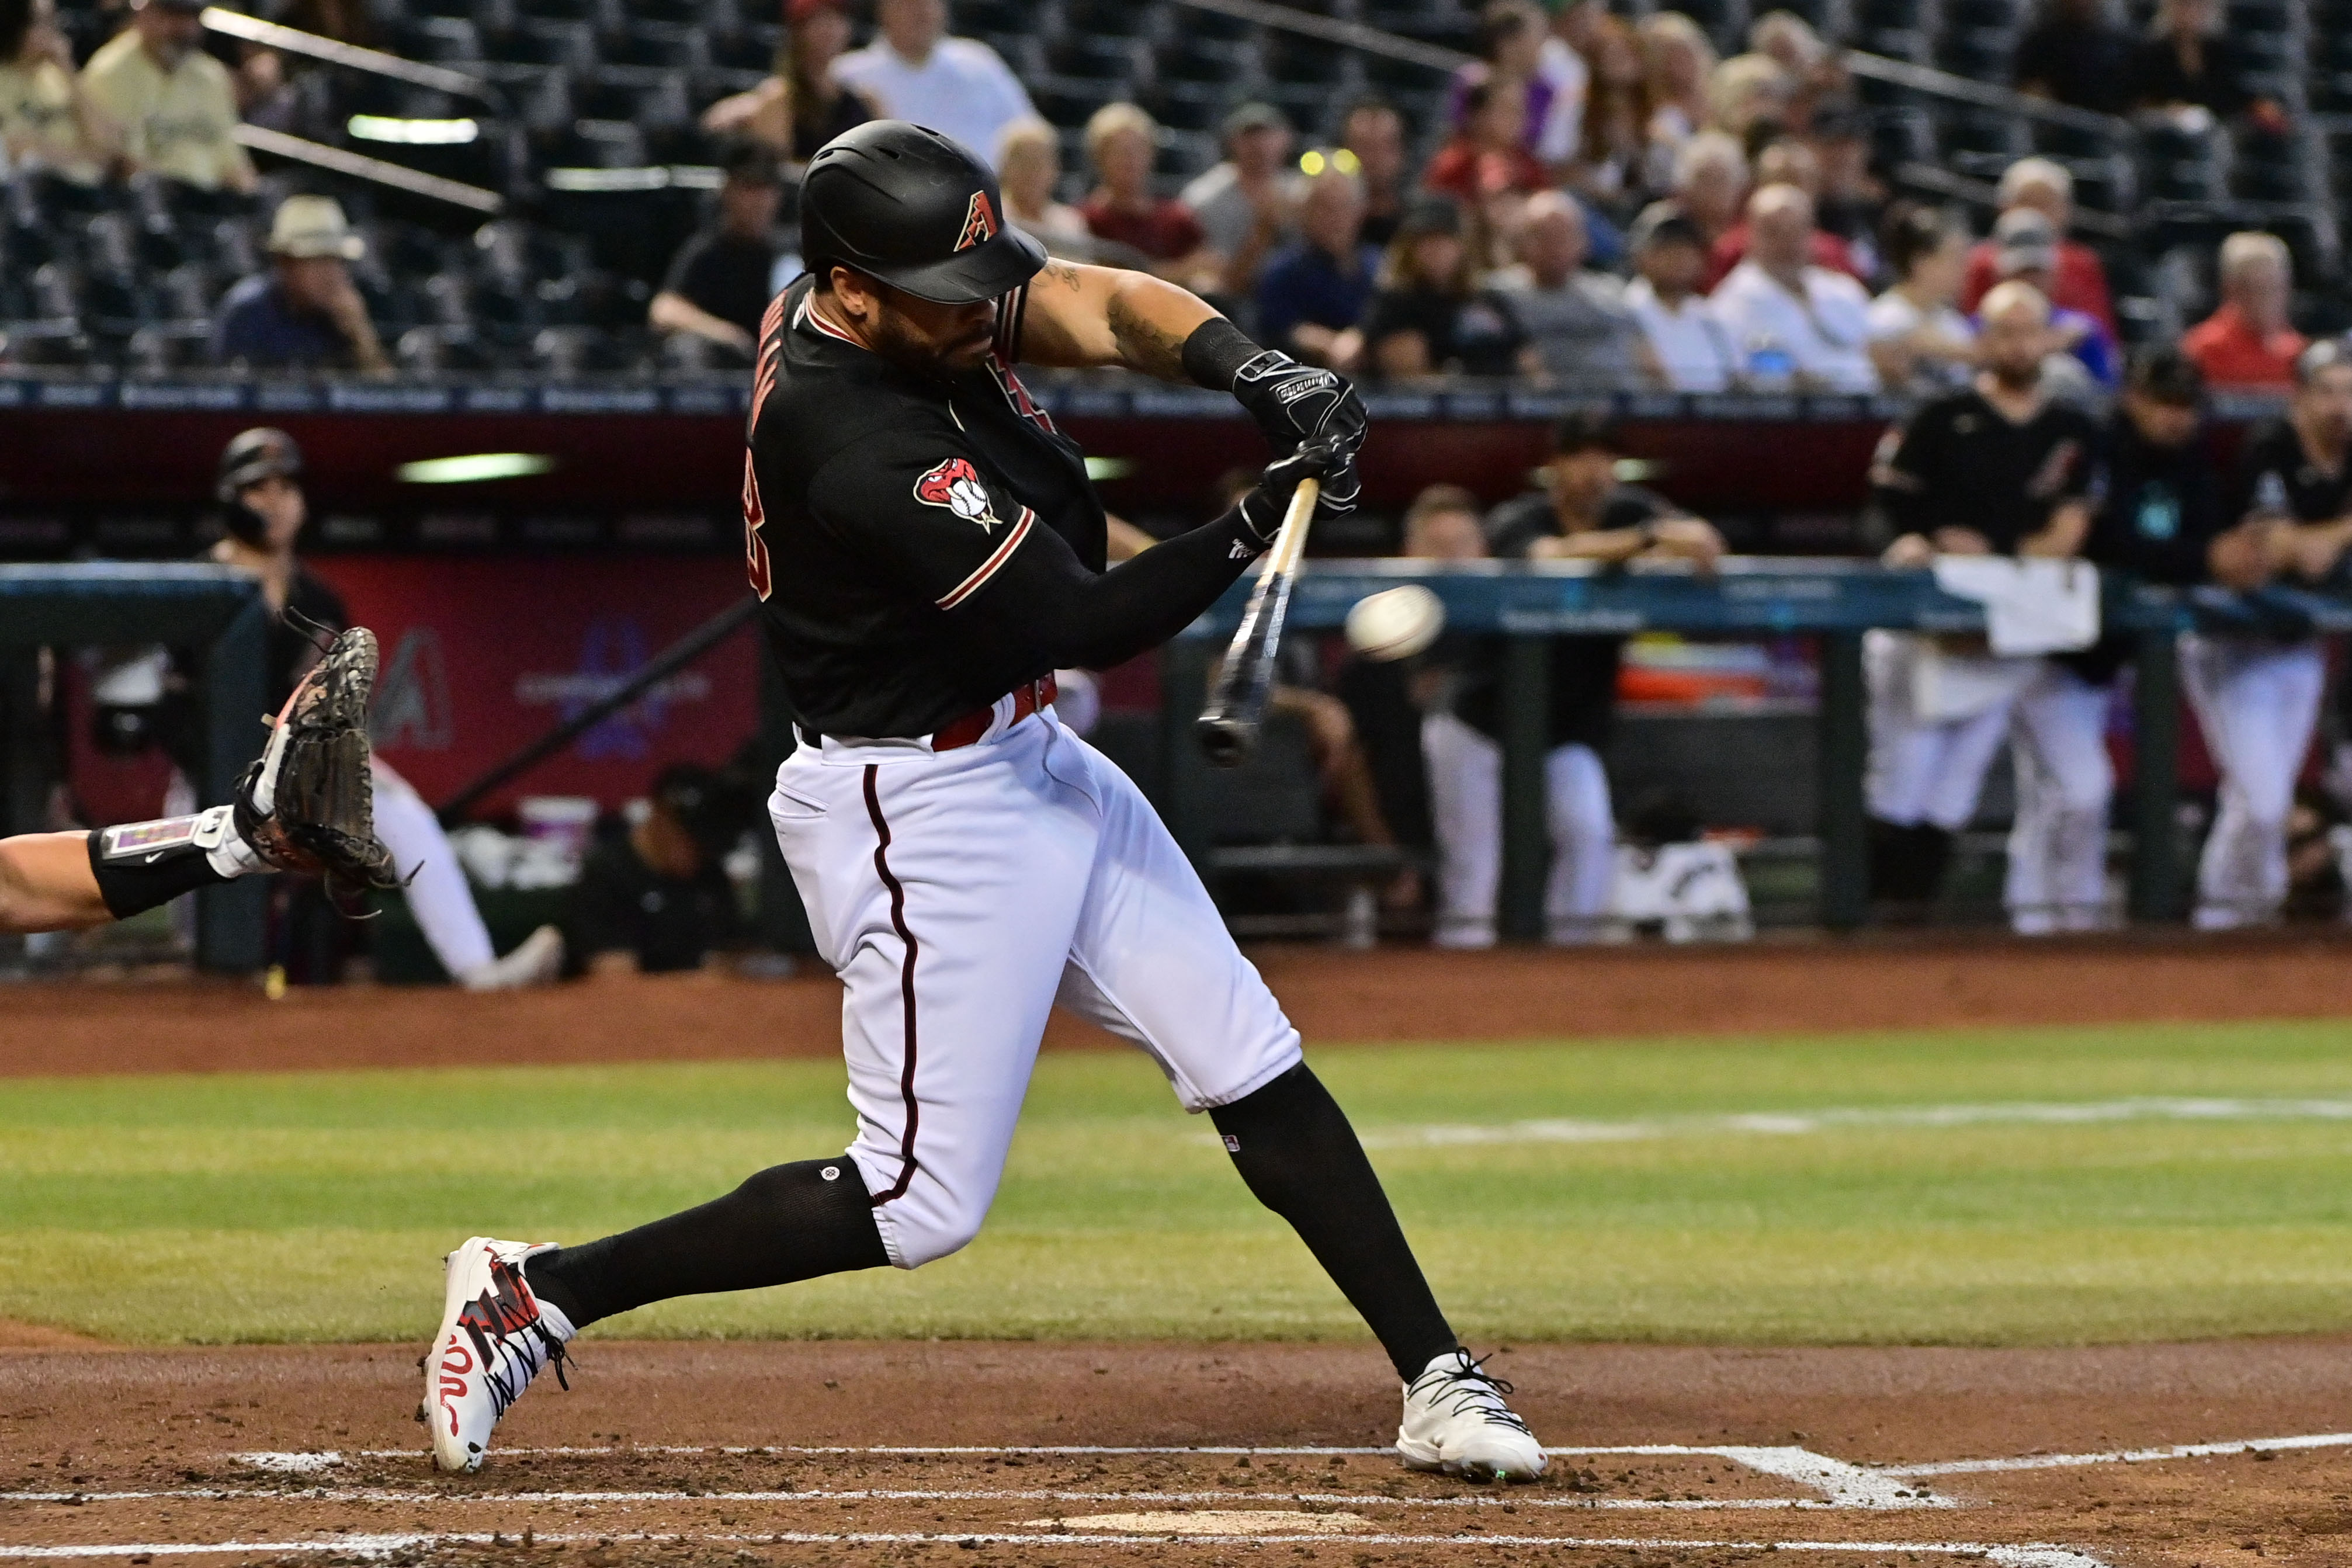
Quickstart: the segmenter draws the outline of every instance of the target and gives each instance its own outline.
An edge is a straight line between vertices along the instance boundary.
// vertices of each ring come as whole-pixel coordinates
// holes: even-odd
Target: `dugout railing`
[[[1863,634],[1879,628],[1960,635],[1984,631],[1983,606],[1942,592],[1929,572],[1896,571],[1853,560],[1729,558],[1709,577],[1679,563],[1611,568],[1582,563],[1311,562],[1298,584],[1286,625],[1297,633],[1332,633],[1363,595],[1412,581],[1430,587],[1445,605],[1447,629],[1504,637],[1503,864],[1498,927],[1507,941],[1540,941],[1549,851],[1544,795],[1549,638],[1560,635],[1673,632],[1705,637],[1758,637],[1805,633],[1819,638],[1821,679],[1817,755],[1791,763],[1818,770],[1820,925],[1832,931],[1853,931],[1869,918],[1864,775],[1868,749],[1863,658]],[[2179,918],[2182,873],[2175,831],[2179,745],[2177,639],[2184,631],[2271,635],[2292,626],[2326,634],[2352,631],[2352,600],[2281,588],[2256,596],[2152,586],[2105,574],[2103,625],[2135,639],[2134,762],[2125,816],[2131,845],[2128,910],[2134,921],[2162,921]],[[1208,667],[1236,623],[1247,584],[1240,584],[1169,647],[1164,667],[1159,805],[1195,865],[1212,869],[1207,764],[1191,733]]]
[[[203,777],[193,781],[204,804],[223,802],[260,749],[267,699],[268,610],[257,577],[238,568],[195,563],[89,563],[67,564],[0,564],[0,835],[38,831],[47,824],[53,741],[41,700],[40,649],[156,644],[194,651],[201,674],[194,700],[203,733]],[[246,879],[197,894],[196,958],[208,970],[234,973],[257,971],[264,962],[268,886],[264,879]]]

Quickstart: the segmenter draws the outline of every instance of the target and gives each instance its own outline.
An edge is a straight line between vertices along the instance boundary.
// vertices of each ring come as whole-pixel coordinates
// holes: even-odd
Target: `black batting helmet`
[[[970,303],[1003,296],[1028,281],[1045,264],[1045,252],[1035,239],[1005,223],[997,179],[985,161],[939,132],[901,121],[869,121],[825,143],[810,159],[801,189],[802,255],[821,279],[832,264],[845,265],[919,298],[942,303]]]
[[[272,427],[254,427],[240,433],[230,441],[218,459],[215,496],[223,502],[235,505],[242,490],[270,477],[297,477],[304,470],[301,449],[285,431]]]

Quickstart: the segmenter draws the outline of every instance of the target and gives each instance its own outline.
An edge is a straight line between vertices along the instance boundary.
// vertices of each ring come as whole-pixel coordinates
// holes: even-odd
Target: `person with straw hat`
[[[374,374],[392,368],[348,265],[364,254],[364,242],[352,232],[340,203],[325,195],[296,195],[282,201],[273,218],[268,244],[272,269],[240,280],[223,299],[215,323],[212,357],[217,364],[260,370],[348,369]]]

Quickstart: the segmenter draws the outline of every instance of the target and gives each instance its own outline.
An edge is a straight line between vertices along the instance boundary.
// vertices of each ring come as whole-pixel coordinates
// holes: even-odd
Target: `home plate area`
[[[420,1453],[398,1450],[233,1452],[168,1476],[125,1476],[94,1457],[56,1488],[0,1492],[0,1561],[137,1561],[711,1563],[994,1561],[1043,1564],[1118,1561],[1396,1563],[1569,1562],[1706,1564],[1780,1560],[1823,1563],[1978,1562],[2014,1568],[2117,1568],[2173,1554],[2100,1542],[2084,1518],[2083,1473],[2137,1479],[2182,1463],[2330,1461],[2352,1436],[1889,1467],[1854,1465],[1798,1447],[1650,1445],[1555,1449],[1553,1472],[1535,1485],[1477,1487],[1404,1471],[1375,1447],[507,1447],[477,1477],[439,1477]],[[2032,1487],[2056,1475],[2075,1485],[2041,1506]]]

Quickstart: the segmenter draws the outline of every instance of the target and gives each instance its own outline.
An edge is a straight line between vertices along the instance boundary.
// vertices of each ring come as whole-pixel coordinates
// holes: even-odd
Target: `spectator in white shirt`
[[[1900,279],[1870,305],[1871,353],[1885,386],[1929,395],[1968,385],[1977,360],[1974,327],[1954,306],[1969,264],[1969,235],[1945,213],[1926,205],[1906,205],[1890,216],[1885,234],[1885,259]]]
[[[1029,97],[1002,58],[978,40],[945,37],[945,0],[878,0],[879,37],[866,47],[840,57],[832,67],[835,81],[865,93],[886,116],[912,121],[944,133],[981,158],[993,158],[1004,128],[1013,121],[1035,114]]]
[[[1748,208],[1750,237],[1748,256],[1716,289],[1709,304],[1741,350],[1748,381],[1766,388],[1864,393],[1878,391],[1879,378],[1869,353],[1868,297],[1859,282],[1845,274],[1809,264],[1814,225],[1811,199],[1792,184],[1766,184],[1750,198]]]
[[[1672,202],[1659,202],[1644,211],[1633,227],[1628,245],[1638,276],[1625,288],[1624,303],[1642,330],[1667,388],[1682,392],[1717,393],[1727,390],[1738,381],[1741,366],[1737,344],[1697,289],[1707,267],[1706,241],[1699,227]]]

